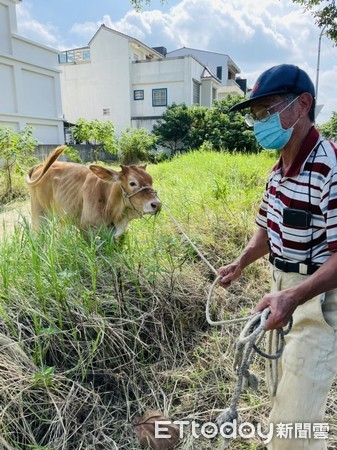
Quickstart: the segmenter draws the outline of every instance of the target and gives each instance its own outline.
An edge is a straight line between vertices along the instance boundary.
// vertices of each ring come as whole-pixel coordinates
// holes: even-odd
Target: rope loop
[[[206,304],[206,318],[208,323],[213,326],[220,325],[229,325],[247,321],[248,322],[244,327],[240,334],[236,347],[234,359],[234,369],[237,375],[237,383],[233,397],[229,408],[219,415],[216,421],[219,426],[224,423],[231,422],[238,417],[237,406],[241,393],[243,389],[245,380],[248,380],[248,384],[257,386],[257,378],[248,372],[255,353],[271,361],[273,376],[273,387],[272,389],[274,396],[276,392],[278,377],[276,360],[281,356],[285,343],[284,336],[290,332],[292,325],[292,319],[289,323],[287,329],[273,330],[269,333],[268,337],[273,336],[273,332],[276,332],[276,336],[274,348],[270,351],[270,354],[264,352],[257,346],[265,334],[264,328],[271,309],[266,308],[261,312],[256,313],[252,316],[228,320],[213,321],[210,316],[210,308],[213,292],[218,283],[221,278],[217,271],[210,263],[187,235],[168,209],[164,202],[162,203],[171,219],[205,264],[209,267],[216,277],[209,291]],[[225,437],[225,449],[229,444],[229,440]],[[269,339],[270,347],[273,342]]]

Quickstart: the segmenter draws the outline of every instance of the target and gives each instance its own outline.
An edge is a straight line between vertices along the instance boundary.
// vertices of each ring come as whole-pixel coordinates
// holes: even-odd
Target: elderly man
[[[271,330],[282,328],[293,316],[293,327],[286,339],[286,344],[279,367],[279,381],[275,395],[272,399],[272,409],[270,419],[276,430],[276,424],[288,424],[286,436],[279,438],[275,434],[267,449],[278,450],[311,450],[326,449],[326,442],[317,431],[322,429],[328,393],[337,370],[337,157],[337,149],[332,143],[324,140],[314,126],[315,89],[307,73],[294,65],[282,64],[266,70],[258,79],[248,100],[233,106],[232,111],[250,107],[250,114],[246,114],[246,122],[254,128],[255,137],[263,148],[280,150],[280,159],[271,172],[256,220],[258,229],[240,256],[232,263],[219,269],[222,278],[219,283],[225,287],[240,276],[243,269],[264,255],[269,255],[272,289],[257,303],[256,312],[269,307],[271,311],[264,329]]]

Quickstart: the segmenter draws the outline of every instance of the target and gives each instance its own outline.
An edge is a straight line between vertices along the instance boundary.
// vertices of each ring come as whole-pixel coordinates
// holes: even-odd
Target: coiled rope
[[[217,321],[212,320],[210,314],[210,307],[214,290],[221,278],[216,270],[210,263],[185,232],[166,206],[164,202],[162,203],[170,218],[202,260],[211,270],[216,276],[207,297],[206,308],[206,318],[208,323],[213,326],[222,325],[230,325],[243,322],[247,322],[241,332],[236,345],[233,368],[237,376],[237,384],[229,408],[225,409],[216,419],[217,426],[222,428],[224,439],[224,445],[223,449],[227,448],[229,444],[229,439],[225,437],[226,429],[226,424],[232,423],[238,419],[238,409],[237,407],[242,390],[246,387],[250,387],[257,391],[258,383],[257,377],[249,371],[249,368],[255,353],[268,360],[267,370],[269,374],[271,389],[271,395],[275,396],[278,382],[277,359],[281,358],[285,343],[285,335],[288,334],[292,326],[292,320],[290,321],[286,330],[281,329],[273,330],[269,333],[268,346],[268,353],[261,350],[258,346],[265,334],[264,328],[270,311],[268,308],[251,316],[233,319]]]

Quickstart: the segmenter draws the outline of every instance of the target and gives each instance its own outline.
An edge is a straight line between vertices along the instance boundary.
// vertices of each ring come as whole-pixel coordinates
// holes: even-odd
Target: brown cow
[[[90,227],[113,226],[115,237],[121,236],[132,219],[141,217],[145,214],[156,214],[160,209],[161,203],[152,187],[152,178],[146,171],[146,165],[139,165],[121,166],[120,172],[97,165],[87,166],[75,163],[55,161],[64,150],[66,146],[56,148],[43,163],[31,168],[27,174],[26,181],[30,189],[31,201],[32,223],[34,229],[39,229],[42,216],[51,211],[76,221],[80,228],[85,230]]]

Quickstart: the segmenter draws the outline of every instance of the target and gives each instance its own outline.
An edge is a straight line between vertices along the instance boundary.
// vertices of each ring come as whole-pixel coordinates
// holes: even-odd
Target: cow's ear
[[[138,167],[144,170],[146,170],[147,166],[147,164],[142,164],[144,165],[138,165]]]
[[[116,181],[118,178],[119,173],[115,170],[106,168],[102,166],[92,164],[94,165],[89,165],[89,169],[99,178],[105,181]]]
[[[121,169],[121,171],[124,175],[125,174],[128,172],[129,166],[125,165],[120,164],[122,165],[120,165]]]

